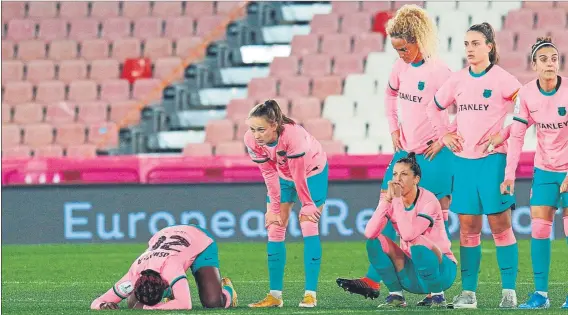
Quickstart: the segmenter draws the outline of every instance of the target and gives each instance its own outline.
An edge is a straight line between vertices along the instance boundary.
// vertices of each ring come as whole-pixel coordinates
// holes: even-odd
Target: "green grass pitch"
[[[143,244],[131,245],[53,245],[31,246],[2,246],[2,314],[78,314],[93,313],[89,308],[91,301],[111,287],[127,270],[132,261],[145,249]],[[284,309],[248,309],[247,304],[263,298],[268,291],[268,282],[265,243],[223,243],[219,244],[222,275],[231,277],[239,296],[240,308],[228,310],[202,310],[191,276],[190,280],[194,309],[190,313],[205,314],[364,314],[379,312],[375,306],[384,299],[385,287],[379,300],[368,300],[356,295],[351,295],[336,286],[336,277],[354,277],[364,275],[367,265],[364,242],[325,242],[323,246],[322,268],[318,293],[318,307],[314,309],[301,309],[297,306],[303,294],[303,247],[301,243],[287,243],[287,263],[285,275]],[[381,310],[380,312],[403,312],[420,314],[424,312],[458,312],[492,314],[513,313],[534,314],[536,311],[498,310],[501,295],[500,280],[493,241],[484,241],[478,293],[478,311],[448,310],[429,310],[414,306],[421,296],[406,294],[409,308],[397,310]],[[558,314],[568,314],[568,311],[559,309],[568,293],[568,247],[565,239],[553,241],[550,285],[551,309],[535,313]],[[521,241],[519,273],[517,292],[520,302],[525,301],[528,293],[533,290],[529,245],[529,241]],[[445,294],[450,301],[460,288],[459,271],[458,278],[452,288]],[[453,247],[459,261],[459,245],[454,241]],[[161,314],[181,314],[187,311],[166,311]],[[130,314],[147,313],[143,311],[115,311]]]

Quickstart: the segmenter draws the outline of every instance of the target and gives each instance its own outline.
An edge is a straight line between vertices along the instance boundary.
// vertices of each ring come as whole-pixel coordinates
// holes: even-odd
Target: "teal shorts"
[[[560,194],[560,187],[566,176],[567,172],[553,172],[539,169],[535,167],[534,172],[530,202],[530,206],[546,206],[562,208],[563,207],[568,207],[568,192]]]
[[[414,294],[429,294],[431,293],[419,275],[411,258],[406,257],[404,268],[397,274],[397,276],[403,289]],[[442,282],[442,291],[448,290],[453,284],[455,280],[457,272],[457,264],[444,255],[442,259],[442,263],[440,265],[440,279]]]
[[[500,186],[504,179],[504,175],[506,163],[506,154],[497,153],[478,159],[467,159],[456,156],[454,162],[454,190],[452,196],[452,211],[458,214],[469,215],[487,215],[500,213],[512,207],[515,203],[515,196],[508,194],[501,194]]]
[[[307,178],[307,183],[310,194],[316,206],[319,207],[324,204],[327,198],[328,188],[328,167],[327,162],[323,171],[318,174],[312,176]],[[295,203],[298,198],[297,193],[294,182],[286,180],[287,179],[279,178],[281,193],[281,203]],[[269,196],[266,196],[266,202],[269,203],[270,201]]]
[[[417,162],[420,167],[422,175],[420,181],[419,186],[433,193],[439,199],[451,195],[452,191],[453,171],[453,167],[454,155],[448,148],[444,147],[431,162],[425,158],[423,154],[416,155]],[[388,190],[388,183],[392,178],[394,165],[398,160],[407,156],[409,154],[405,151],[400,151],[395,153],[385,173],[381,188],[383,190]]]
[[[190,267],[192,274],[195,274],[200,268],[205,267],[213,267],[220,268],[219,255],[218,247],[216,242],[212,234],[207,230],[200,227],[201,226],[191,225],[199,229],[214,241],[202,252],[198,255]]]

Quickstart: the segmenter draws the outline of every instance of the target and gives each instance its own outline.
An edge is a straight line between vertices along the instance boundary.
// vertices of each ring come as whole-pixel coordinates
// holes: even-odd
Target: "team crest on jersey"
[[[567,112],[565,107],[558,107],[558,114],[561,116],[566,116],[566,114]]]
[[[425,86],[425,82],[423,81],[419,81],[418,84],[418,88],[420,91],[424,90]]]
[[[127,296],[131,294],[134,288],[132,282],[127,280],[119,284],[118,285],[116,288],[119,294],[124,295],[122,296]]]
[[[483,97],[488,98],[490,98],[492,94],[492,90],[486,89],[485,89],[483,93]]]

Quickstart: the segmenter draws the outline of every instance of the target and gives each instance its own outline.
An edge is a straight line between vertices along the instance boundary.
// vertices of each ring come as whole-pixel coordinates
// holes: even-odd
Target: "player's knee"
[[[511,227],[500,233],[493,234],[493,236],[496,246],[507,246],[512,245],[516,243],[516,240],[512,227]]]
[[[268,240],[272,242],[281,242],[285,240],[286,231],[286,227],[283,227],[275,224],[271,224],[268,228]]]
[[[319,235],[319,230],[318,223],[313,222],[309,221],[301,221],[300,224],[303,237],[314,236]]]
[[[376,255],[380,253],[380,252],[387,253],[389,252],[389,245],[387,237],[381,234],[378,238],[370,239],[367,240],[366,243],[367,252],[371,255]]]
[[[203,297],[201,297],[201,302],[203,307],[206,308],[223,308],[226,306],[225,305],[222,298],[220,294],[219,295],[215,294],[217,295],[207,295]]]
[[[480,245],[481,241],[481,233],[469,233],[460,231],[460,245],[463,247],[475,247]]]
[[[552,222],[539,218],[536,218],[532,219],[532,227],[531,236],[535,239],[548,239],[550,236],[552,229]]]

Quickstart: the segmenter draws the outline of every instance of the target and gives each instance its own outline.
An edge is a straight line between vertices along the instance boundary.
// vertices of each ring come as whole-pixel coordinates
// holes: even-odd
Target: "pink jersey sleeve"
[[[256,143],[250,131],[245,134],[244,141],[248,152],[253,162],[257,163],[266,184],[269,198],[270,200],[270,208],[274,213],[278,213],[280,210],[281,195],[280,194],[280,185],[278,173],[276,165],[269,157]]]
[[[439,113],[455,102],[455,87],[456,77],[460,73],[455,73],[447,80],[446,80],[438,90],[430,103],[427,108],[427,113],[430,120],[435,130],[438,139],[442,138],[448,131],[447,126],[443,120],[443,116]]]
[[[191,294],[190,296],[189,284],[184,269],[179,268],[180,264],[169,264],[164,266],[164,268],[161,273],[162,277],[169,282],[173,298],[153,306],[144,306],[144,310],[188,310],[192,309]]]
[[[399,75],[400,69],[403,63],[402,59],[398,58],[394,64],[390,75],[388,84],[386,88],[385,95],[385,114],[388,120],[390,133],[400,129],[399,126],[398,112],[397,101],[398,92],[400,84]]]
[[[526,132],[532,123],[527,105],[520,94],[516,97],[514,121],[511,127],[510,135],[508,145],[506,169],[505,170],[505,179],[514,181],[516,178],[516,171],[520,158]]]
[[[431,121],[434,130],[447,130],[450,126],[448,114],[446,111],[432,111],[430,115],[434,115],[438,114],[440,116]],[[448,67],[444,65],[444,67],[439,67],[436,71],[435,75],[436,89],[437,91],[441,89],[445,82],[449,80],[452,75],[452,71]]]
[[[410,242],[426,232],[430,228],[434,226],[434,218],[436,211],[441,211],[440,205],[437,200],[432,200],[416,205],[418,211],[406,211],[403,203],[402,198],[393,198],[393,216],[396,220],[399,231],[398,231],[402,240],[406,242]]]
[[[368,222],[365,229],[365,236],[369,239],[373,239],[378,237],[381,233],[386,225],[388,221],[388,217],[392,214],[392,204],[384,200],[382,197],[376,209],[371,218]]]
[[[300,126],[293,126],[296,128],[287,128],[285,134],[284,132],[282,141],[285,141],[286,155],[291,175],[295,185],[299,200],[303,206],[313,205],[314,203],[312,199],[307,185],[306,154],[309,150],[309,144],[305,134]]]
[[[516,77],[505,71],[503,73],[504,78],[501,82],[503,88],[502,91],[503,95],[502,96],[506,103],[509,106],[516,102],[518,93],[522,86]],[[510,136],[511,128],[511,124],[503,127],[501,131],[500,130],[500,134],[506,141]]]
[[[127,298],[133,293],[134,283],[132,282],[130,270],[110,289],[104,294],[93,301],[90,308],[94,310],[99,310],[102,303],[118,303]]]

